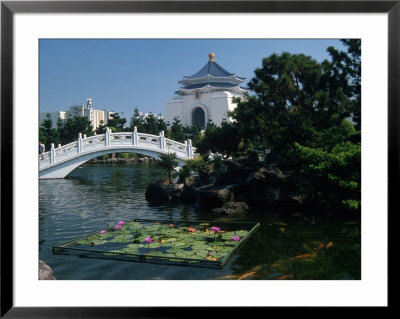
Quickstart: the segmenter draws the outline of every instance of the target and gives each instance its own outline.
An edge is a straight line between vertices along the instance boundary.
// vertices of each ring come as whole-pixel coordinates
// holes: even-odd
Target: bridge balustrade
[[[164,137],[164,132],[161,132],[159,136],[143,133],[138,133],[136,127],[133,132],[121,132],[111,133],[108,127],[105,134],[88,137],[80,133],[76,141],[63,146],[59,145],[56,149],[52,143],[50,151],[44,153],[43,160],[39,155],[40,170],[45,169],[57,162],[64,162],[71,158],[74,158],[80,154],[109,149],[128,148],[155,151],[160,153],[167,152],[171,152],[176,153],[178,157],[188,159],[193,158],[193,153],[195,150],[192,146],[190,140],[181,143]]]

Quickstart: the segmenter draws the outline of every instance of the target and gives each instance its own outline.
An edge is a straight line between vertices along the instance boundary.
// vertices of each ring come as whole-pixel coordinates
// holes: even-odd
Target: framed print
[[[376,307],[389,310],[388,225],[399,183],[399,35],[400,1],[1,1],[1,317],[187,317],[197,307],[223,316],[228,306],[244,313],[259,307]]]

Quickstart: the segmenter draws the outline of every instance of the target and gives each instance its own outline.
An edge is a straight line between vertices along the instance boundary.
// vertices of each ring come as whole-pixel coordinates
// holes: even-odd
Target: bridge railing
[[[68,144],[63,146],[59,145],[56,149],[52,143],[50,151],[44,153],[43,159],[39,156],[40,167],[43,168],[57,162],[62,161],[76,155],[77,154],[92,151],[98,149],[103,149],[112,148],[120,146],[132,146],[132,148],[140,148],[152,150],[160,150],[168,152],[173,152],[177,154],[177,156],[189,159],[193,157],[195,150],[192,146],[190,140],[181,143],[164,137],[164,131],[160,132],[159,136],[143,133],[138,133],[136,127],[135,127],[133,132],[121,132],[111,133],[107,127],[105,134],[88,137],[79,133],[77,141]]]

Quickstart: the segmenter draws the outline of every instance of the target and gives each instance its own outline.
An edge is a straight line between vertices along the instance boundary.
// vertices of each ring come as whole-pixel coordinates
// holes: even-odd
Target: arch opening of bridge
[[[132,132],[123,132],[111,133],[108,127],[105,132],[107,133],[88,137],[79,133],[77,141],[63,146],[59,145],[56,149],[52,143],[51,148],[48,152],[44,153],[43,159],[39,156],[39,179],[46,179],[64,178],[75,169],[84,163],[96,157],[113,153],[135,153],[159,159],[161,154],[175,153],[181,167],[187,159],[192,159],[196,149],[192,146],[191,139],[182,143],[169,139],[165,138],[163,130],[158,136],[149,134],[137,132],[136,126]]]

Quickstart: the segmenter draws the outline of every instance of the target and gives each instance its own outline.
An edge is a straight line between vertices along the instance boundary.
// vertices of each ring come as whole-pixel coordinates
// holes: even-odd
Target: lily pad
[[[195,253],[193,251],[177,250],[175,252],[176,257],[183,258],[188,258],[194,255]]]
[[[169,243],[174,242],[178,239],[177,238],[171,237],[172,238],[167,238],[163,239],[165,243]]]
[[[111,241],[110,239],[110,242],[115,243],[126,243],[132,241],[133,237],[132,235],[119,235],[115,236]]]
[[[208,254],[211,256],[219,259],[225,256],[226,254],[225,252],[213,251]]]
[[[186,248],[190,247],[190,245],[184,242],[178,241],[180,242],[176,241],[171,243],[170,243],[172,247]]]
[[[107,240],[103,240],[99,239],[101,240],[96,240],[89,243],[90,246],[100,245],[108,243],[107,242]]]
[[[133,230],[139,230],[143,228],[143,225],[141,223],[137,222],[129,222],[125,224],[126,227]]]
[[[144,244],[144,248],[151,248],[149,249],[159,248],[160,246],[160,244],[156,242],[153,242],[149,244],[147,245],[148,244]]]
[[[195,253],[195,255],[201,258],[205,258],[209,253],[209,251],[207,250],[196,250]]]

